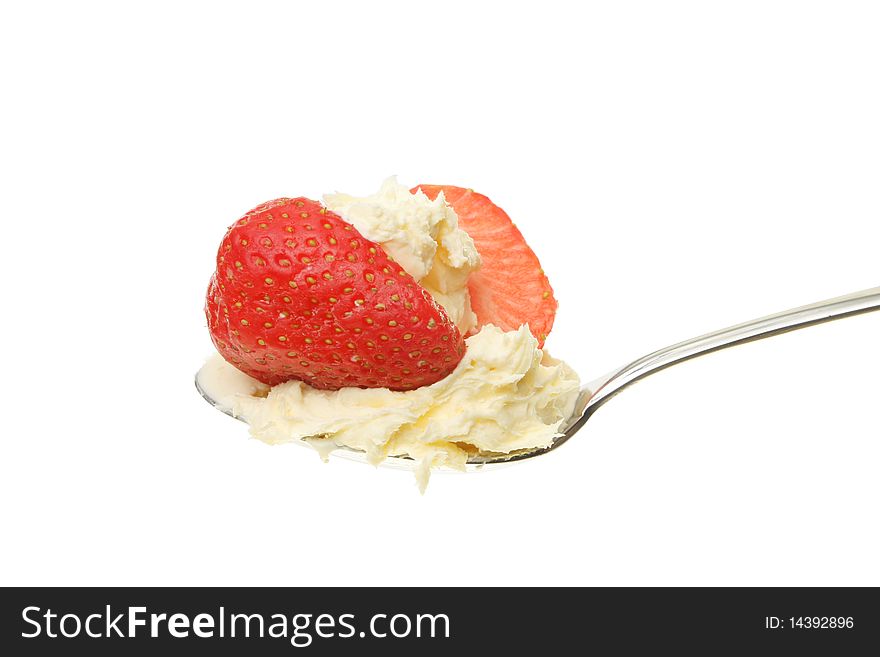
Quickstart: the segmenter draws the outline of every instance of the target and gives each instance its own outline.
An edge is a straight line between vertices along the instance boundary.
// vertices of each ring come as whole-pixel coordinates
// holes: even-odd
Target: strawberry
[[[374,387],[407,390],[434,383],[450,373],[465,353],[462,337],[441,306],[375,243],[363,237],[355,228],[316,202],[303,198],[282,198],[257,206],[229,228],[218,251],[216,271],[210,281],[205,308],[212,340],[223,357],[240,370],[270,386],[297,378],[317,388]]]
[[[470,276],[468,283],[472,307],[477,317],[479,326],[491,323],[505,330],[513,330],[526,323],[542,347],[553,325],[558,304],[553,295],[553,291],[537,257],[506,213],[485,196],[468,189],[453,186],[421,185],[412,189],[413,193],[420,188],[430,199],[435,199],[441,191],[458,216],[459,226],[469,234],[482,258],[482,268]]]

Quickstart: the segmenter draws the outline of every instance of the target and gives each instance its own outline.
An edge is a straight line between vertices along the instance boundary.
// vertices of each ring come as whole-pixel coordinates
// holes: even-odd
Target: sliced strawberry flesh
[[[547,277],[538,259],[508,215],[488,198],[469,189],[445,185],[420,185],[411,191],[421,189],[430,199],[435,199],[441,191],[458,216],[460,227],[471,236],[482,259],[482,268],[470,276],[469,285],[472,307],[478,318],[478,326],[491,323],[505,330],[514,330],[526,323],[541,347],[552,328],[558,305]]]

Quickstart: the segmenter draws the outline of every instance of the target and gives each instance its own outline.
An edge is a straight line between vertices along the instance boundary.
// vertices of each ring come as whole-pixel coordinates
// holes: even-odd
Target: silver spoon
[[[509,454],[482,454],[470,457],[467,464],[478,466],[519,461],[542,455],[559,447],[577,433],[600,406],[628,386],[654,373],[676,364],[723,349],[837,319],[880,310],[880,286],[770,315],[690,339],[650,353],[583,386],[571,417],[562,426],[561,433],[549,447]],[[200,385],[197,374],[196,386],[202,396],[215,407],[231,416],[232,412],[210,397]],[[342,453],[348,452],[360,460],[362,453],[344,448]],[[390,457],[397,461],[410,461],[405,457]]]

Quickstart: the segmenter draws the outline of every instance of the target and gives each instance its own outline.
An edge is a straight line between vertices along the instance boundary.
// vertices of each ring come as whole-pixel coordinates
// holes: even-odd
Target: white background
[[[486,193],[510,213],[540,257],[562,304],[547,347],[590,379],[658,347],[746,319],[880,284],[880,12],[868,2],[488,3],[447,1],[432,3],[149,3],[5,3],[0,20],[2,71],[2,321],[4,412],[0,485],[0,582],[7,584],[223,585],[448,584],[880,585],[878,523],[880,312],[725,351],[657,374],[614,399],[562,450],[523,464],[470,475],[435,475],[423,498],[409,473],[333,459],[328,466],[299,446],[270,447],[248,438],[245,426],[209,408],[193,389],[192,376],[211,350],[201,306],[216,248],[227,226],[256,203],[283,195],[372,192],[391,173],[405,183],[454,183]]]

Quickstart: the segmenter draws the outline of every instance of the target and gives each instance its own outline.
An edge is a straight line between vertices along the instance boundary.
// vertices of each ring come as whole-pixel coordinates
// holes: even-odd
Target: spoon
[[[652,374],[679,363],[726,348],[758,340],[829,321],[880,310],[880,286],[770,315],[687,340],[650,353],[582,386],[573,413],[561,427],[560,433],[549,447],[509,454],[481,454],[470,457],[467,464],[477,466],[526,460],[555,450],[577,433],[600,406],[627,387]],[[196,375],[196,386],[202,396],[215,407],[232,417],[232,412],[210,397],[201,385]],[[347,448],[340,448],[340,455],[348,454],[361,461],[364,453]],[[387,461],[412,462],[408,457],[389,457]]]

